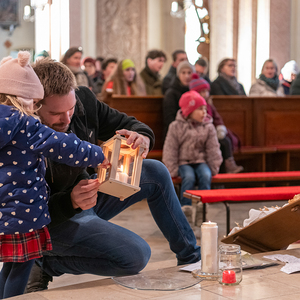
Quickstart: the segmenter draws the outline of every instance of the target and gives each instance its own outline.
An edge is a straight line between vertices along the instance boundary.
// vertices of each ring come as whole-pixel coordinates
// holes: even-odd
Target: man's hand
[[[100,185],[98,179],[91,179],[87,180],[81,180],[73,189],[71,193],[71,198],[72,204],[74,209],[81,208],[82,210],[86,210],[91,208],[95,206],[97,202],[97,192]]]
[[[150,140],[149,138],[138,133],[133,131],[125,130],[127,129],[121,129],[123,130],[119,130],[115,133],[122,135],[124,135],[127,139],[127,143],[129,146],[130,144],[132,149],[136,149],[139,145],[143,145],[146,146],[144,151],[142,154],[142,158],[146,158],[149,152]]]

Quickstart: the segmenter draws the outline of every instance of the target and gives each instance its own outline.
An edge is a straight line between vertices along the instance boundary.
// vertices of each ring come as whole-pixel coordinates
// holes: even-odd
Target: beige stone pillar
[[[224,58],[229,57],[233,57],[233,0],[211,0],[210,12],[211,18],[210,26],[211,30],[210,35],[211,40],[210,47],[210,79],[213,80],[217,77],[217,67],[220,61]]]
[[[72,0],[69,5],[70,17],[70,47],[75,47],[82,46],[82,37],[81,33],[82,21],[81,9],[82,10],[81,4],[81,0]]]
[[[290,61],[291,47],[291,26],[290,22],[291,10],[291,1],[273,0],[270,3],[270,58],[274,59],[278,66],[278,73],[286,62]]]
[[[128,1],[110,0],[97,0],[97,13],[96,26],[97,30],[96,37],[97,38],[96,45],[96,55],[106,57],[115,57],[121,60],[127,58],[131,59],[135,62],[138,72],[144,65],[145,57],[147,49],[147,0],[132,0]]]
[[[291,29],[290,33],[291,39],[291,59],[295,59],[299,66],[300,66],[300,38],[299,40],[300,34],[300,17],[299,19],[300,13],[300,1],[298,0],[291,0],[291,14],[290,23]]]
[[[252,62],[252,12],[252,0],[244,0],[239,2],[239,13],[238,40],[237,63],[237,67],[238,81],[243,84],[243,85],[247,94],[251,86]]]
[[[87,56],[96,57],[96,0],[81,0],[81,4],[82,10],[81,14],[82,16],[81,38],[82,42],[81,44],[83,48],[84,53],[83,54],[85,58]]]

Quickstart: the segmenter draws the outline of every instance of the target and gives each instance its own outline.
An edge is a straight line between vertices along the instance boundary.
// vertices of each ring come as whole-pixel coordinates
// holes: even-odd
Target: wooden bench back
[[[155,144],[154,149],[162,149],[163,145],[163,125],[162,104],[163,96],[131,96],[113,95],[107,99],[106,103],[113,108],[125,113],[130,116],[133,116],[140,121],[148,125],[153,131],[155,135]]]
[[[239,136],[242,146],[271,146],[289,144],[300,144],[300,96],[272,97],[257,97],[235,96],[212,96],[213,102],[218,111],[222,117],[226,126]]]
[[[212,96],[213,102],[218,111],[222,117],[226,126],[239,136],[242,146],[270,146],[290,144],[300,144],[300,96],[272,97],[223,96]],[[163,131],[162,96],[119,96],[115,95],[107,99],[106,103],[112,107],[131,116],[135,117],[140,121],[151,127],[155,134],[156,140],[154,149],[159,150],[163,148]]]

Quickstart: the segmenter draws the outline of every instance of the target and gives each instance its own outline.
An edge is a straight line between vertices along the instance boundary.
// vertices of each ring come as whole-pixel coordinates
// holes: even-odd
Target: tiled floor
[[[125,227],[133,231],[141,236],[148,242],[152,250],[152,255],[149,263],[145,270],[151,270],[166,267],[176,266],[176,261],[175,256],[170,250],[168,244],[156,225],[149,211],[146,200],[136,204],[113,219],[112,222]],[[118,285],[112,284],[112,280],[107,278],[91,275],[69,275],[67,274],[60,277],[54,278],[54,282],[50,283],[48,291],[40,292],[16,297],[16,299],[36,300],[69,299],[114,299],[118,293],[113,293],[115,297],[110,297],[110,293],[118,287]],[[287,202],[280,202],[264,203],[259,203],[231,204],[231,227],[235,226],[234,222],[242,223],[244,219],[248,217],[249,208],[259,208],[265,205],[268,206],[276,205],[280,206]],[[219,240],[223,237],[226,231],[225,226],[225,206],[220,203],[209,205],[207,215],[209,220],[217,222],[219,227]],[[130,296],[126,297],[126,292],[130,291],[123,288],[118,297],[121,299],[148,299],[147,295],[141,293],[137,293],[137,297]],[[187,299],[213,299],[207,298],[203,293],[203,298],[193,298],[192,296]],[[199,238],[200,229],[195,227],[195,233]],[[101,285],[101,296],[97,294]],[[156,299],[165,299],[159,297],[159,292]],[[107,291],[103,286],[107,285]],[[217,299],[226,299],[222,297]]]

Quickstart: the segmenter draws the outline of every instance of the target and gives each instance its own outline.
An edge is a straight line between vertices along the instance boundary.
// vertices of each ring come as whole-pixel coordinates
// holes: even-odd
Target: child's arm
[[[206,161],[210,168],[213,176],[217,174],[218,174],[220,166],[222,162],[222,155],[220,149],[220,145],[218,141],[216,130],[213,124],[209,124],[209,130],[207,140],[205,144],[206,145],[205,147]]]
[[[68,134],[54,131],[54,130],[42,124],[37,120],[31,117],[27,120],[25,134],[27,134],[28,140],[28,144],[30,145],[30,149],[36,153],[39,153],[55,161],[66,164],[70,166],[85,167],[97,167],[104,159],[104,155],[100,147],[81,140],[74,134]]]
[[[175,128],[174,123],[171,123],[168,130],[166,138],[164,143],[162,160],[163,162],[166,166],[170,173],[171,177],[175,177],[178,176],[179,155],[179,146],[178,135]]]

